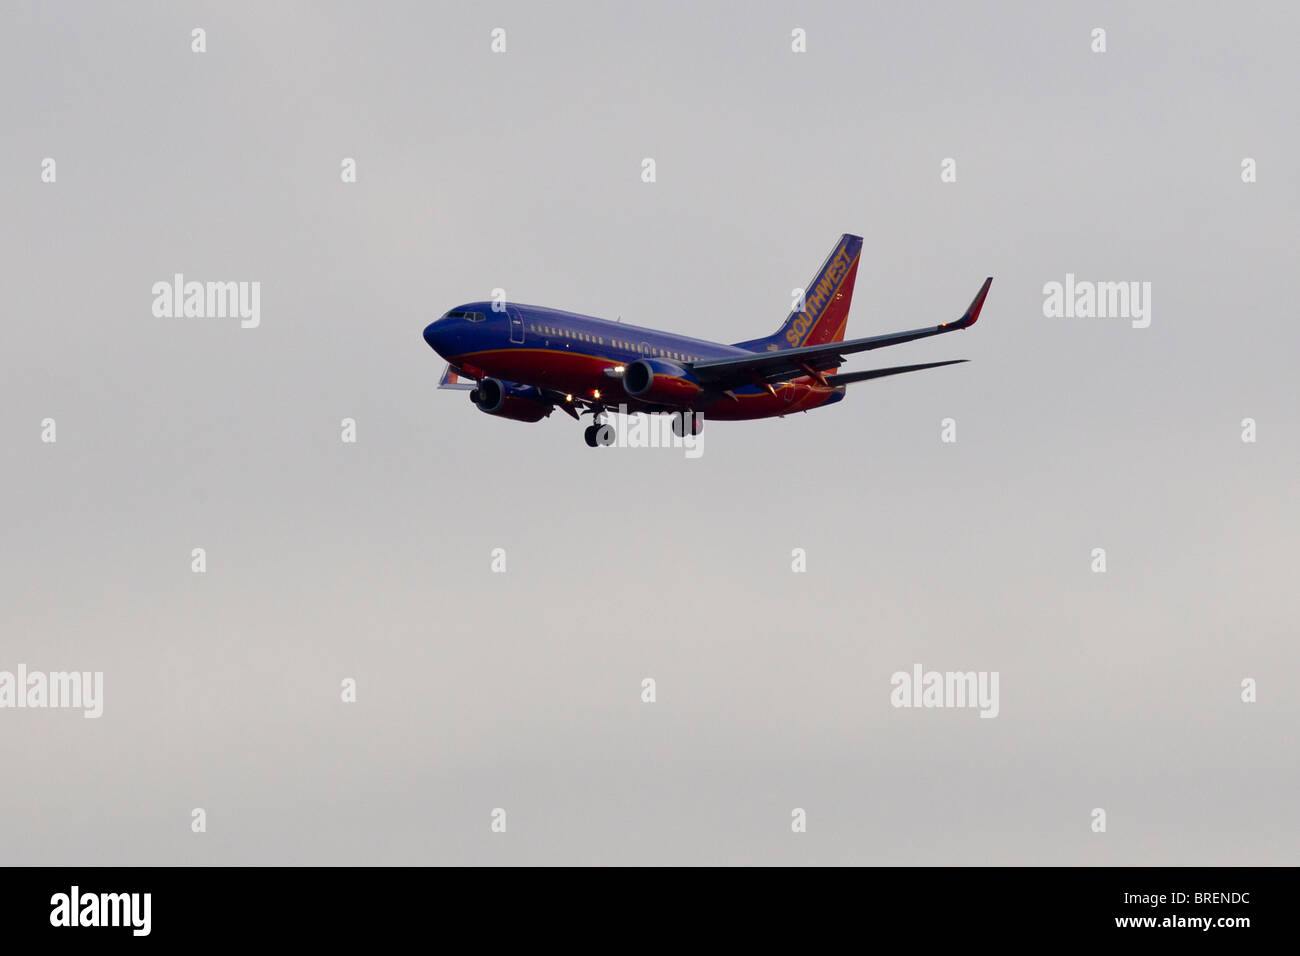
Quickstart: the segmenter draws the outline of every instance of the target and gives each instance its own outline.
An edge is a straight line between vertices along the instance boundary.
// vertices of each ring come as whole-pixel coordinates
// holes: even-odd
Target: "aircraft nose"
[[[425,327],[423,334],[424,339],[429,346],[436,352],[442,354],[442,346],[444,346],[447,340],[445,325],[441,326],[437,320]]]

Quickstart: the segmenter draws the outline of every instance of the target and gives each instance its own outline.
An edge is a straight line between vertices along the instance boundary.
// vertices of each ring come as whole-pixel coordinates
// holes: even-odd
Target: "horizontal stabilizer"
[[[832,371],[842,366],[847,355],[901,344],[932,336],[969,328],[977,321],[988,294],[992,279],[988,277],[966,311],[959,319],[933,326],[854,339],[747,354],[687,363],[687,367],[700,384],[720,391],[740,385],[783,380],[793,375]]]
[[[883,368],[827,376],[826,381],[830,386],[838,386],[886,376],[961,363],[968,361],[963,359]]]

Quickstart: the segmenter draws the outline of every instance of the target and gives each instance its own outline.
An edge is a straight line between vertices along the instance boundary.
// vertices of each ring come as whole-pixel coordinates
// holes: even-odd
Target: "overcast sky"
[[[1298,850],[1296,556],[1300,427],[1296,398],[1298,10],[1286,4],[733,4],[123,3],[6,4],[0,14],[0,249],[5,265],[0,409],[5,515],[0,571],[0,669],[103,671],[105,712],[0,709],[0,861],[27,864],[568,863],[1295,864]],[[702,458],[662,449],[587,449],[573,420],[495,421],[435,384],[442,368],[420,330],[449,307],[505,289],[510,298],[731,342],[771,333],[842,232],[866,237],[847,334],[850,338],[955,319],[989,274],[993,291],[973,330],[854,357],[845,370],[962,357],[971,363],[853,385],[842,404],[781,420],[708,424]],[[999,673],[1000,713],[892,707],[890,675],[914,667]],[[154,316],[152,285],[184,277],[261,283],[260,323]],[[1045,283],[1083,280],[1151,283],[1150,320],[1044,317]],[[493,808],[507,810],[507,833],[491,833]],[[807,811],[807,833],[791,833],[792,809]]]

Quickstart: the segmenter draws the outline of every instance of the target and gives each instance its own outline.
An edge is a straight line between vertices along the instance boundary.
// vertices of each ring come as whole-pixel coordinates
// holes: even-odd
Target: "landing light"
[[[621,365],[616,365],[613,370],[617,373],[621,373],[625,372],[625,366]]]
[[[573,399],[573,395],[571,394],[566,394],[565,398],[566,402],[571,403],[572,403]]]
[[[600,391],[598,390],[593,390],[593,397],[598,400],[601,396],[600,395]]]

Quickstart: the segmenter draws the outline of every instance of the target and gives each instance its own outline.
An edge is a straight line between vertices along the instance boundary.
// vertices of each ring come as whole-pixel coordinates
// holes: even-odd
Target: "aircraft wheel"
[[[597,443],[604,446],[610,446],[614,444],[615,440],[615,432],[613,426],[609,424],[605,424],[597,427]]]
[[[598,443],[598,434],[599,426],[595,425],[589,425],[584,431],[584,437],[586,444],[590,447],[597,447]]]

